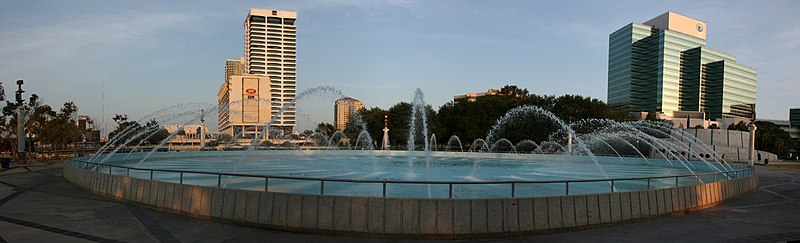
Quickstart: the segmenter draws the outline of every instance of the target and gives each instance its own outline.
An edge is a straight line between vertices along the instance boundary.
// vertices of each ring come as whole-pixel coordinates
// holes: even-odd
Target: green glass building
[[[642,24],[632,23],[610,34],[609,41],[608,85],[608,104],[613,107],[620,107],[632,112],[662,112],[670,117],[676,111],[703,111],[708,119],[728,117],[742,117],[753,118],[755,109],[756,87],[756,70],[737,63],[735,56],[706,47],[706,26],[704,22],[672,12],[668,12]]]

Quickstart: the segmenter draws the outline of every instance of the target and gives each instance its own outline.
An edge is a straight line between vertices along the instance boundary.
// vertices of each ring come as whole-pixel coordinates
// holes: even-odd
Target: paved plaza
[[[119,202],[81,189],[61,177],[62,164],[57,163],[29,166],[19,166],[0,172],[0,241],[11,242],[225,242],[398,242],[403,240],[383,239],[372,239],[295,233],[227,224],[171,214],[128,203]],[[759,166],[757,170],[760,177],[760,184],[758,190],[724,203],[716,207],[693,213],[648,219],[639,221],[521,237],[501,239],[468,240],[468,242],[595,242],[602,241],[625,242],[688,242],[779,242],[800,240],[800,169],[781,167],[767,167]]]

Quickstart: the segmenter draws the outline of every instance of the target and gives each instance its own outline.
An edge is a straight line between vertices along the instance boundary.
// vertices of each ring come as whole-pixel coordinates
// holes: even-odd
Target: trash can
[[[764,159],[764,165],[768,165],[769,161],[769,159]]]
[[[10,164],[11,158],[0,158],[0,163],[3,169],[4,168],[10,168]]]

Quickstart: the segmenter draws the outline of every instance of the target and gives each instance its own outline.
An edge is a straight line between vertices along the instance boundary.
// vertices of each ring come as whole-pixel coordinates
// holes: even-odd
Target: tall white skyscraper
[[[295,23],[297,16],[297,12],[278,10],[259,9],[251,8],[244,23],[245,33],[245,60],[246,74],[267,75],[270,81],[269,90],[271,106],[269,111],[272,117],[278,115],[277,119],[272,124],[274,128],[290,132],[296,124],[295,98],[296,94],[296,36],[297,30]],[[283,106],[288,106],[281,116],[279,113]]]

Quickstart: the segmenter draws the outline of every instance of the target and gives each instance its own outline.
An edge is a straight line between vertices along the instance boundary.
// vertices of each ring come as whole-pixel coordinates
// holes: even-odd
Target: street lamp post
[[[17,127],[18,149],[18,156],[20,161],[27,162],[26,157],[26,146],[24,126],[24,121],[25,117],[23,105],[24,105],[22,96],[25,91],[21,88],[24,82],[23,80],[17,80],[16,84],[18,85],[18,90],[16,91],[17,113]]]

